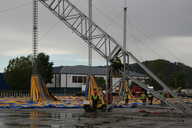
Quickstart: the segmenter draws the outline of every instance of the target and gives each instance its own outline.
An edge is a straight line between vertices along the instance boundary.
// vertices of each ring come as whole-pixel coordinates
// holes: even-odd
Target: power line
[[[128,22],[130,23],[128,24],[135,28],[136,31],[139,32],[138,35],[139,33],[142,34],[143,37],[147,39],[145,40],[155,41],[152,39],[152,34],[143,32],[141,27],[143,26],[139,25],[141,26],[137,25],[134,25],[133,22],[131,22],[130,16]],[[166,52],[174,58],[179,61],[180,61],[182,60],[178,57],[171,51],[167,48],[162,46],[160,46],[164,48],[162,49],[165,49]],[[148,41],[145,42],[147,43]]]
[[[8,12],[13,11],[20,8],[27,7],[24,5],[31,5],[33,3],[31,2],[25,2],[27,3],[23,3],[19,5],[5,9],[0,10],[0,14],[2,14]]]
[[[151,39],[152,36],[149,32],[148,34],[142,31],[141,27],[139,27],[139,26],[132,23],[130,17],[127,18],[129,18],[128,23],[128,24],[134,28],[138,35],[140,32],[140,36],[144,37],[146,39],[141,39],[141,37],[139,38],[135,36],[134,35],[136,34],[132,33],[132,35],[130,35],[135,37],[132,37],[135,41],[141,44],[141,42],[143,46],[148,48],[149,49],[154,53],[160,57],[162,57],[157,51],[153,50],[153,49],[147,42],[150,40],[151,41],[153,41],[152,37]],[[96,7],[94,7],[98,12],[104,16],[104,18],[111,22],[112,22],[118,26],[119,27],[121,27],[117,29],[122,29],[122,25],[118,22],[112,17],[106,14],[100,9]],[[180,61],[182,60],[178,57],[172,52],[167,48],[166,48],[162,46],[165,51],[166,52],[171,56],[177,60]],[[124,0],[124,5],[127,6],[127,0]],[[144,45],[143,40],[146,40],[146,43]],[[147,43],[147,45],[148,46],[145,46],[146,44]]]
[[[57,22],[50,26],[50,28],[48,28],[46,32],[43,34],[42,35],[40,40],[42,41],[54,28],[58,25],[59,22],[60,24],[60,21]]]
[[[123,30],[121,29],[123,28],[122,25],[118,22],[112,17],[106,14],[100,9],[96,7],[94,7],[100,14],[104,16],[104,18],[111,22],[112,22],[118,26],[119,27],[121,27],[117,29]],[[150,47],[152,46],[147,45],[149,46],[145,46],[142,39],[138,38],[132,33],[131,35],[130,33],[130,35],[132,39],[140,44],[143,44],[141,45],[149,49],[155,54],[159,57],[161,57],[161,55],[157,52],[154,50],[152,50],[154,49]],[[128,20],[128,24],[131,24],[129,22]],[[127,5],[126,1],[125,2]]]
[[[109,33],[111,33],[112,34],[117,32],[118,30],[118,33],[121,33],[123,28],[123,26],[115,20],[113,19],[115,18],[113,18],[107,14],[105,13],[100,9],[94,6],[93,6],[95,10],[96,13],[101,14],[102,18],[103,17],[105,21],[103,21],[101,22],[105,25],[103,26],[110,26],[117,25],[116,29],[117,28],[116,30],[112,29],[110,29]],[[118,39],[115,39],[119,42],[122,42]],[[108,30],[107,27],[106,30]]]
[[[103,15],[103,17],[117,25],[117,26],[121,27],[118,29],[122,28],[121,29],[123,28],[122,24],[121,24],[118,22],[112,17],[105,13],[100,9],[94,6],[94,9],[95,7],[96,11],[99,11],[97,12]],[[109,19],[107,19],[107,18],[108,18]]]

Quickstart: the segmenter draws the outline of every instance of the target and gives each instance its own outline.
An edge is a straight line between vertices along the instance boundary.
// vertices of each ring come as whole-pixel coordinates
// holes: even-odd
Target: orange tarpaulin
[[[57,101],[57,99],[49,93],[47,88],[45,84],[42,79],[41,79],[39,75],[32,75],[31,82],[31,90],[30,94],[32,101],[40,103],[45,103],[51,101]]]

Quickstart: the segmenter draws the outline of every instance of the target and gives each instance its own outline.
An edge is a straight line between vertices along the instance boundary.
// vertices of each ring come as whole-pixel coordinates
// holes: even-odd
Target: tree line
[[[192,68],[181,63],[172,63],[166,60],[158,59],[159,60],[147,61],[143,62],[144,66],[145,65],[164,82],[171,88],[175,89],[180,88],[192,88],[191,84],[192,82]],[[12,89],[29,89],[30,87],[31,78],[32,70],[32,56],[30,55],[26,57],[24,56],[15,58],[10,60],[8,65],[5,69],[5,73],[4,74],[6,82],[10,85]],[[50,62],[50,57],[44,53],[39,53],[36,61],[38,72],[46,83],[51,83],[51,81],[53,77],[53,62]],[[122,68],[122,64],[119,59],[114,60],[116,61],[112,61],[111,66],[113,70],[113,76],[118,76],[120,68],[121,70]],[[127,65],[129,71],[145,74],[145,72],[137,65],[139,64],[132,64],[128,66]],[[153,86],[157,89],[161,89],[157,82],[150,78],[147,81],[147,83]],[[99,83],[103,86],[105,86],[105,81],[99,79],[98,82]]]
[[[32,65],[33,62],[31,61],[33,60],[31,55],[27,56],[28,57],[23,56],[14,58],[9,61],[8,65],[5,69],[4,74],[4,78],[7,83],[11,86],[11,88],[16,90],[29,89],[30,87],[32,71],[33,66]],[[50,62],[50,57],[47,55],[43,53],[38,53],[36,61],[38,73],[40,74],[43,79],[45,83],[51,83],[51,81],[53,77],[53,62]]]

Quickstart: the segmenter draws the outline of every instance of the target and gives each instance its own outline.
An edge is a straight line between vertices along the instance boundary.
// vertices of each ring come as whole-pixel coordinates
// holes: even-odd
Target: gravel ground
[[[22,110],[4,109],[0,110],[0,128],[191,128],[192,124],[192,115],[184,115],[176,113],[170,110],[164,109],[157,109],[141,108],[143,109],[133,108],[127,109],[115,109],[111,112],[99,112],[87,113],[82,109],[37,109],[33,110],[27,109]]]

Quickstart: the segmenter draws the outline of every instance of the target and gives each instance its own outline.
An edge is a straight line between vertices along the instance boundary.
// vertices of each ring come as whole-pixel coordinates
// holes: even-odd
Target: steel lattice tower
[[[37,73],[37,68],[36,61],[38,49],[38,0],[33,0],[33,73],[37,74],[35,73]]]

